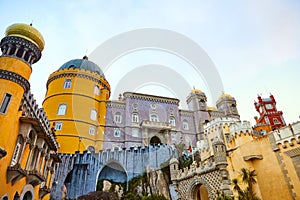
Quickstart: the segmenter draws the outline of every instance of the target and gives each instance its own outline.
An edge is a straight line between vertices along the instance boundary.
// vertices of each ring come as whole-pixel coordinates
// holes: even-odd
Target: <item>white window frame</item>
[[[275,124],[280,124],[280,122],[277,118],[273,118],[274,125]]]
[[[90,126],[89,129],[89,134],[91,135],[95,135],[95,133],[96,131],[94,126]]]
[[[139,117],[138,113],[132,113],[132,122],[138,123],[139,121]]]
[[[169,119],[169,124],[170,122],[171,126],[176,126],[176,121],[175,117],[171,116]]]
[[[189,124],[187,120],[183,120],[182,125],[183,123],[183,130],[189,130]]]
[[[121,132],[119,128],[115,128],[114,131],[114,137],[120,137],[121,136]]]
[[[68,78],[69,79],[65,79],[64,83],[64,87],[63,85],[64,89],[68,89],[72,87],[72,79]]]
[[[132,131],[132,137],[139,137],[139,129],[135,128],[133,128]]]
[[[94,121],[98,120],[97,119],[97,117],[98,113],[96,109],[92,108],[90,114],[90,119]]]
[[[61,130],[62,130],[63,122],[55,122],[55,130],[58,130],[56,131]]]
[[[5,93],[1,103],[0,109],[0,113],[2,114],[6,114],[12,98],[12,94],[8,93]]]
[[[99,86],[95,84],[94,87],[94,94],[96,95],[100,95],[100,86]]]
[[[66,113],[67,105],[65,104],[59,104],[58,108],[57,115],[65,115]]]
[[[18,162],[19,155],[21,150],[21,145],[18,141],[15,147],[11,162],[10,166],[12,167],[16,165]]]
[[[155,114],[151,114],[150,117],[150,121],[155,122],[159,122],[159,119],[157,115]]]
[[[121,123],[122,121],[122,117],[120,112],[116,112],[114,116],[114,121],[117,123]]]

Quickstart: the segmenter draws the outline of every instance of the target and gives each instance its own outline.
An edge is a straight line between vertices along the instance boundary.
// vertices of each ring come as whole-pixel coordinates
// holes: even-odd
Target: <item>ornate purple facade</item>
[[[187,98],[189,110],[185,110],[179,109],[179,100],[174,98],[164,97],[130,92],[126,92],[116,101],[108,101],[107,106],[105,136],[105,140],[103,145],[103,149],[107,149],[137,147],[144,147],[153,144],[174,144],[183,143],[186,147],[190,145],[195,146],[197,141],[203,137],[203,123],[211,120],[217,117],[224,117],[229,115],[233,117],[240,118],[237,111],[235,99],[229,95],[222,95],[217,103],[217,108],[208,107],[205,93],[198,90],[193,90]],[[228,110],[233,111],[235,112],[228,112]],[[234,105],[234,109],[230,108]]]

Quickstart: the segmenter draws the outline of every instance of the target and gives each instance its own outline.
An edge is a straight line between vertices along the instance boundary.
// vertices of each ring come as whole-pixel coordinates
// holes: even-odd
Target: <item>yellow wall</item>
[[[65,75],[48,82],[48,88],[43,105],[44,109],[48,117],[53,126],[53,122],[63,122],[62,130],[56,130],[57,140],[60,145],[59,153],[73,153],[78,150],[82,152],[89,146],[95,147],[96,151],[101,150],[104,137],[104,130],[106,110],[106,100],[109,98],[110,90],[105,89],[105,87],[92,79],[80,76],[76,76],[66,75],[69,73],[74,73],[88,76],[99,80],[109,88],[109,84],[104,78],[97,74],[84,70],[71,68],[71,69],[58,70],[50,75],[49,80],[56,76]],[[66,115],[57,115],[58,108],[60,104],[67,104]],[[98,113],[97,120],[95,121],[90,118],[91,109],[95,109]],[[71,88],[64,88],[64,83],[66,79],[72,79],[72,84]],[[100,95],[94,94],[94,85],[98,85],[100,88]],[[90,136],[89,132],[90,125],[95,127],[95,134]]]
[[[239,144],[237,149],[229,153],[228,160],[229,164],[227,168],[230,174],[231,179],[239,177],[239,172],[241,168],[245,168],[255,170],[257,174],[257,184],[253,187],[257,195],[264,199],[280,200],[284,199],[286,200],[291,199],[289,196],[289,191],[287,186],[280,166],[277,160],[276,155],[270,146],[270,142],[267,136],[262,138],[249,141],[249,135],[240,134],[235,140],[239,140]],[[244,161],[244,158],[248,156],[258,156],[256,155],[262,156],[261,160],[254,157],[248,161]]]

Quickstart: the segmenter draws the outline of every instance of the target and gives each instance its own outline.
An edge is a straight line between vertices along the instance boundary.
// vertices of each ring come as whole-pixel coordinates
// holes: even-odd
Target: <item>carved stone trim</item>
[[[244,156],[243,159],[245,161],[254,160],[255,159],[262,160],[263,158],[263,156],[261,155],[252,155],[248,156]]]
[[[6,156],[7,152],[5,151],[6,150],[0,147],[0,159]]]
[[[14,57],[18,58],[26,62],[30,67],[31,63],[36,63],[41,57],[41,52],[39,48],[33,43],[23,38],[15,36],[5,36],[1,41],[0,46],[3,53],[3,55],[7,56]],[[27,53],[32,54],[32,60],[31,62],[29,57],[29,60],[25,60],[24,58],[16,56],[17,55],[9,55],[6,50],[8,45],[8,47],[11,47],[16,46],[19,45],[20,47],[19,49],[23,48]]]
[[[103,82],[100,78],[96,78],[90,75],[85,74],[78,72],[79,73],[69,72],[64,72],[66,73],[62,73],[54,76],[48,79],[47,83],[46,84],[47,90],[49,85],[53,80],[60,78],[67,77],[74,77],[85,78],[93,81],[96,82],[101,85],[106,89],[109,91],[110,91],[110,87],[108,83]]]
[[[30,85],[28,81],[23,77],[13,72],[8,71],[4,70],[0,70],[0,79],[4,79],[14,82],[18,84],[22,87],[23,87],[24,91],[29,91],[30,87]]]
[[[137,99],[143,100],[156,102],[163,103],[174,104],[178,106],[179,104],[179,99],[172,98],[166,97],[156,96],[154,95],[142,94],[130,92],[126,92],[123,94],[124,98],[128,98]]]

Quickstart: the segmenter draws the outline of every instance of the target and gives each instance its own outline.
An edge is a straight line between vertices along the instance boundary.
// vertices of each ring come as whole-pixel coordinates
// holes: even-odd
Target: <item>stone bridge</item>
[[[96,190],[98,180],[107,179],[116,182],[127,182],[132,179],[132,178],[145,173],[147,168],[151,169],[164,167],[168,165],[170,160],[173,156],[177,157],[176,150],[171,146],[166,145],[154,146],[151,145],[145,148],[137,147],[128,149],[124,149],[120,151],[117,148],[113,150],[100,151],[97,153],[86,152],[81,153],[77,152],[74,154],[60,154],[61,162],[56,167],[56,171],[51,192],[51,199],[61,199],[63,186],[66,185],[68,198],[74,199],[80,196]]]

